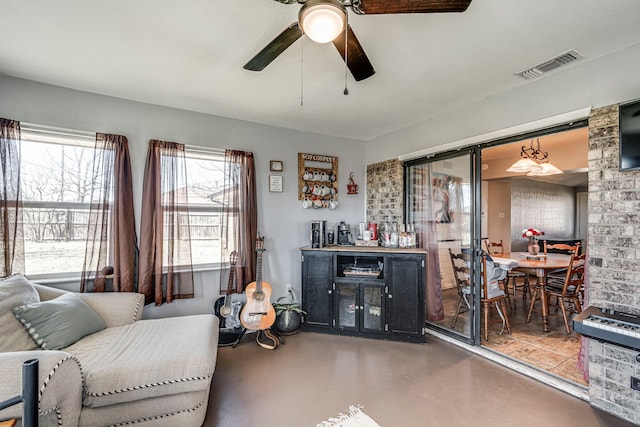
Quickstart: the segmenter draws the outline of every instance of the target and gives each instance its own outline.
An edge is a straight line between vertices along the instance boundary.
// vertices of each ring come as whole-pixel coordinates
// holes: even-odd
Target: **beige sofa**
[[[143,295],[131,293],[77,294],[84,303],[103,320],[106,328],[81,338],[77,342],[58,350],[41,350],[12,311],[13,307],[40,301],[51,301],[66,292],[30,283],[23,276],[17,275],[0,281],[0,401],[19,395],[22,387],[21,366],[27,359],[39,359],[39,412],[40,426],[118,426],[123,425],[158,426],[200,426],[206,413],[210,386],[216,363],[218,332],[218,319],[213,315],[199,315],[141,321],[143,306]],[[21,417],[22,404],[0,410],[0,420]]]

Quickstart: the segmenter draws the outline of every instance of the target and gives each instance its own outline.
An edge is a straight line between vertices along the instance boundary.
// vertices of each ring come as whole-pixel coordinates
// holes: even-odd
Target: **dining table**
[[[570,268],[571,256],[566,254],[554,253],[535,255],[531,255],[526,252],[510,252],[512,253],[492,254],[494,261],[503,259],[502,263],[513,265],[513,270],[519,271],[528,274],[535,275],[537,279],[537,286],[539,287],[541,304],[543,328],[544,332],[549,332],[549,327],[548,304],[545,288],[548,272]],[[528,317],[527,321],[531,320]]]

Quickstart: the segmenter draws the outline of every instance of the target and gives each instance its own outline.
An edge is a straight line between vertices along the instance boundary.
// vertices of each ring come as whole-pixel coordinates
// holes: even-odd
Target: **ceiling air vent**
[[[540,76],[545,73],[580,59],[584,58],[584,56],[575,50],[570,50],[562,54],[553,58],[514,74],[525,79],[532,79]]]

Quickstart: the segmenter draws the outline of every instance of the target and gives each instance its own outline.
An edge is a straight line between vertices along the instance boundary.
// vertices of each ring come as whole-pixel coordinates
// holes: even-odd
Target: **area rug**
[[[377,423],[364,413],[361,409],[364,406],[352,406],[349,407],[349,412],[345,414],[341,413],[336,416],[329,419],[318,424],[316,427],[381,427]]]

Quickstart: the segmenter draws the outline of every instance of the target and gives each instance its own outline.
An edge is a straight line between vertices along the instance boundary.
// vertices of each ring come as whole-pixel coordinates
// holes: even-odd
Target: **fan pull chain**
[[[347,41],[348,35],[348,23],[349,22],[345,22],[345,87],[343,93],[345,96],[349,95],[348,86],[347,88],[348,76],[348,39]],[[347,20],[348,21],[348,17]]]
[[[304,37],[305,36],[301,37],[301,67],[300,72],[301,70],[300,91],[300,106],[303,107],[304,79]]]

